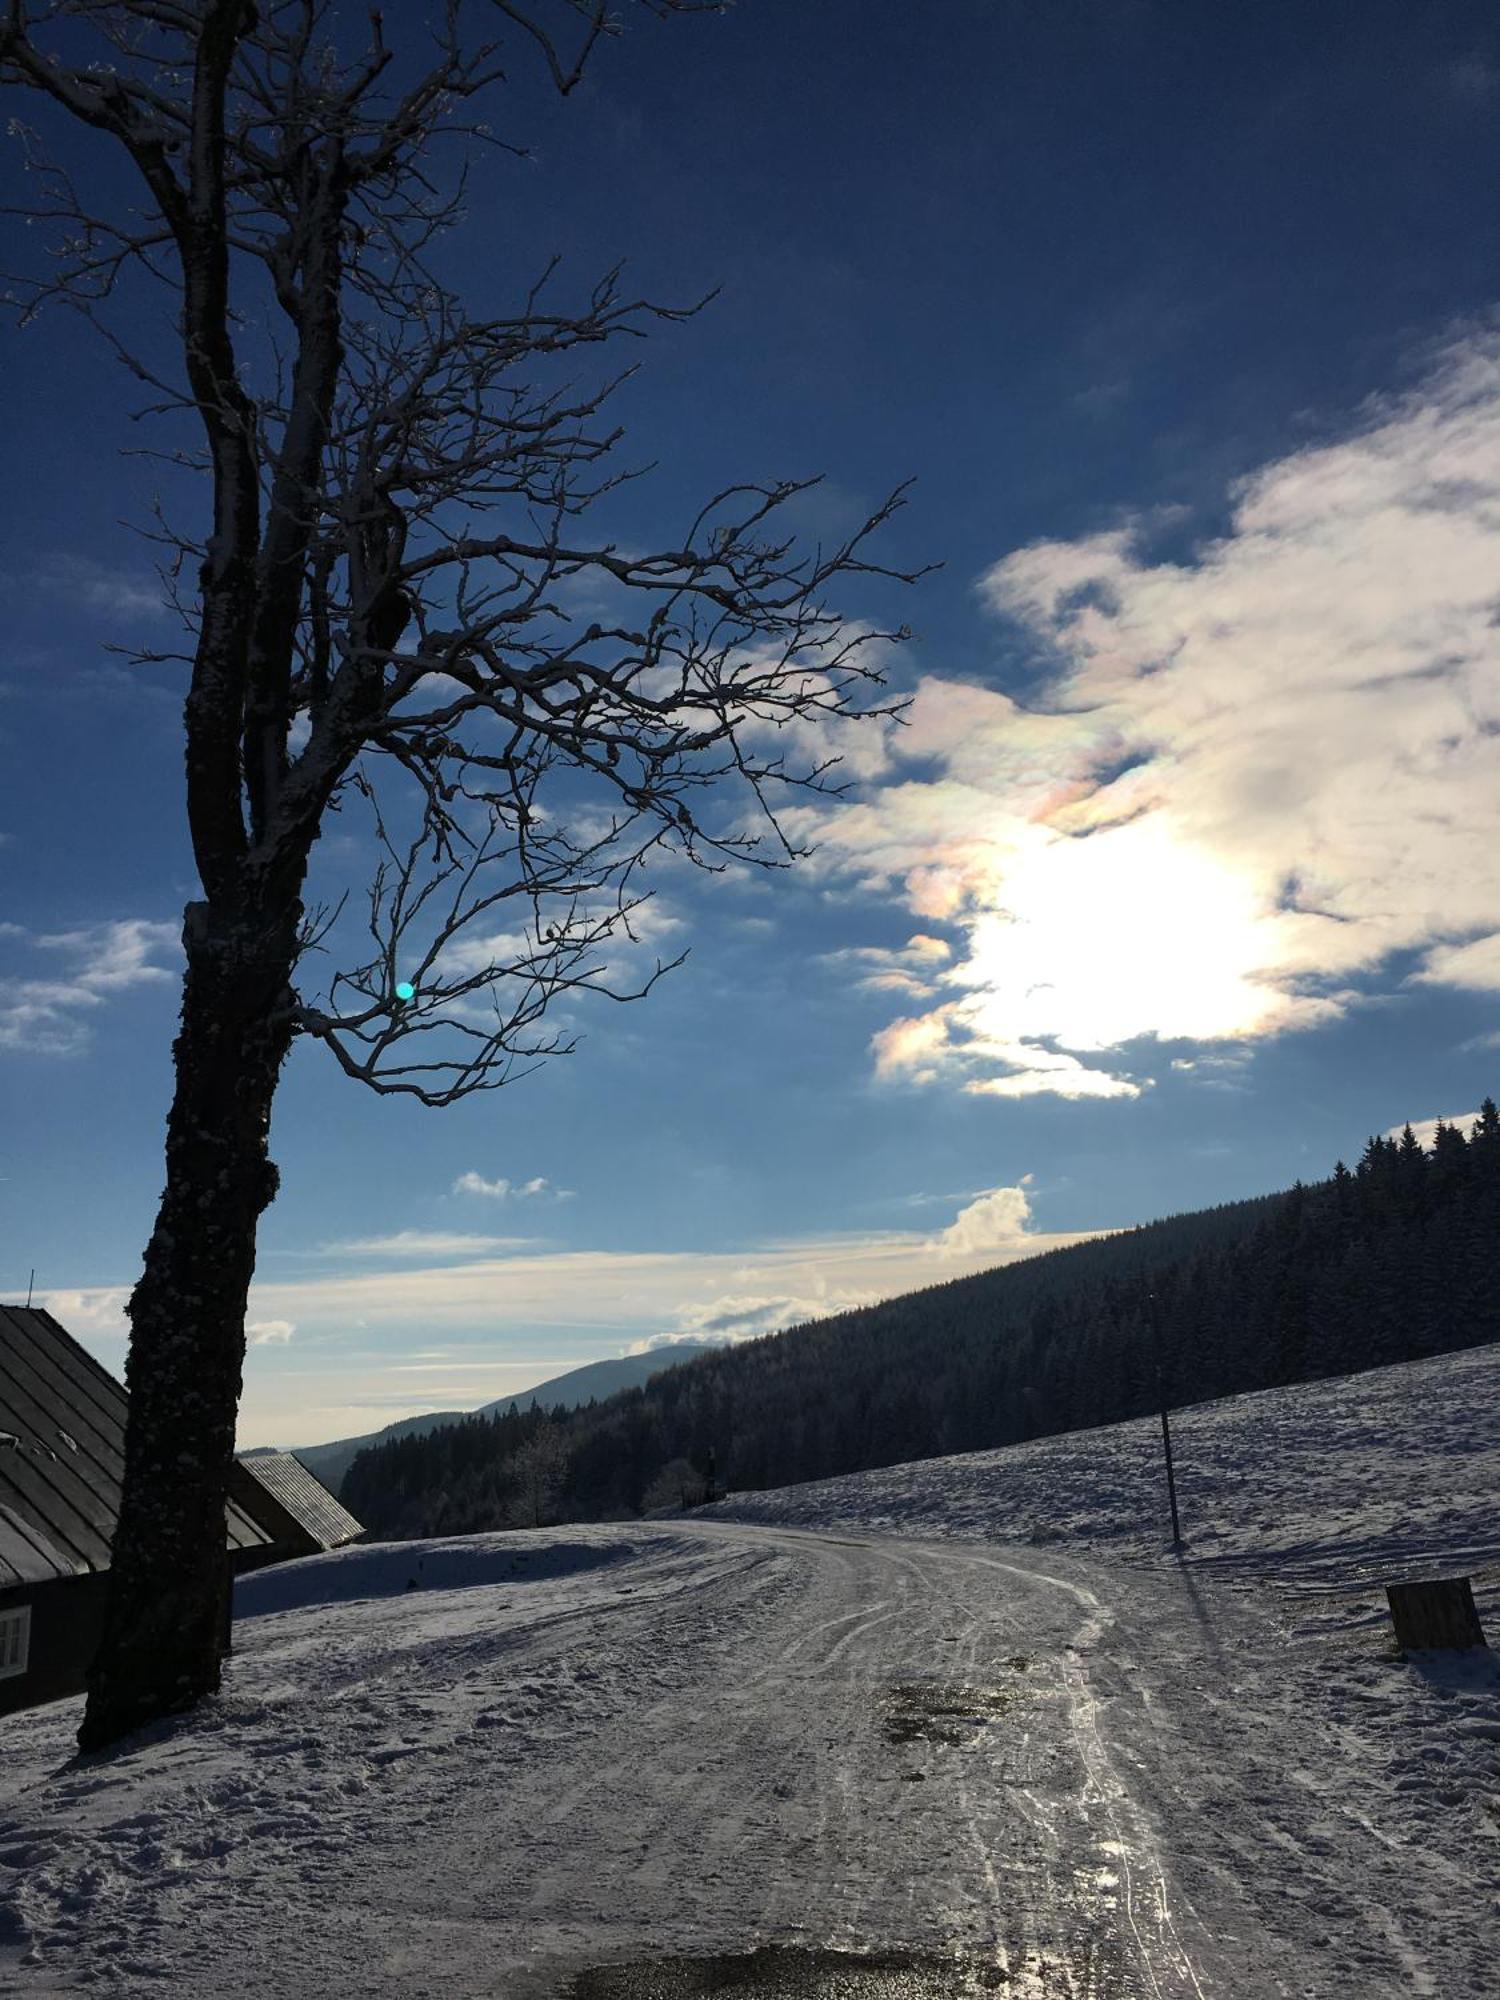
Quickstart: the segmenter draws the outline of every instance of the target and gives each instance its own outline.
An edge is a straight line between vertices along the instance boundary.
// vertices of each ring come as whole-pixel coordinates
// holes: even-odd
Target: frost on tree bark
[[[184,987],[161,1205],[132,1301],[126,1463],[106,1625],[79,1742],[98,1750],[152,1717],[187,1708],[218,1685],[227,1577],[225,1517],[258,1221],[278,1186],[267,1145],[278,1078],[296,1036],[321,1043],[352,1080],[442,1107],[573,1045],[539,1028],[558,995],[639,999],[671,965],[620,974],[609,951],[640,947],[641,871],[660,851],[716,873],[731,859],[782,867],[798,857],[772,807],[785,790],[833,792],[831,723],[892,715],[881,649],[907,634],[846,620],[826,599],[835,578],[916,576],[872,561],[865,545],[903,504],[899,488],[847,539],[801,555],[778,512],[816,479],[726,484],[664,549],[629,555],[584,518],[635,474],[614,461],[621,431],[600,416],[618,378],[580,386],[580,360],[696,311],[628,299],[613,272],[564,309],[550,268],[502,316],[479,317],[435,275],[429,250],[462,216],[463,183],[434,164],[442,144],[505,150],[475,104],[529,54],[564,96],[613,22],[604,0],[456,0],[397,16],[410,43],[393,49],[376,10],[365,49],[325,0],[10,0],[0,15],[0,82],[95,137],[60,165],[15,121],[54,254],[16,303],[24,324],[56,302],[88,316],[153,399],[144,413],[178,427],[168,459],[201,475],[212,523],[194,533],[160,520],[162,592],[188,628],[191,650],[132,656],[185,668],[186,811],[202,893],[186,910]],[[350,803],[369,812],[374,867],[358,932],[339,928],[348,888],[304,919],[310,859],[328,813]],[[106,312],[120,286],[146,286],[152,319],[177,327],[173,356],[127,348]],[[102,134],[128,171],[80,191]],[[327,988],[308,993],[303,975],[313,945],[340,956]],[[715,11],[715,0],[635,0],[641,15]],[[607,607],[587,627],[567,611],[570,595]]]

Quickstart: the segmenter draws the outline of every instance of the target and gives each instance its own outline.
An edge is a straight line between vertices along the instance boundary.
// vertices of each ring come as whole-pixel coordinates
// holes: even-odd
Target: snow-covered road
[[[233,1672],[218,1703],[108,1762],[71,1760],[76,1701],[7,1721],[0,1819],[0,1988],[26,1998],[70,1991],[258,1996],[554,1996],[583,1968],[777,1943],[953,1954],[951,1981],[891,1992],[1388,2000],[1400,1995],[1481,1996],[1493,1967],[1495,1848],[1409,1838],[1411,1805],[1366,1717],[1399,1700],[1418,1773],[1462,1785],[1445,1744],[1495,1751],[1493,1668],[1474,1668],[1474,1686],[1421,1683],[1362,1639],[1288,1656],[1285,1627],[1270,1610],[1182,1570],[1148,1573],[1047,1551],[695,1519],[360,1549],[264,1573],[241,1584]]]
[[[1181,1923],[1149,1826],[1117,1772],[1084,1663],[1115,1620],[1086,1580],[1059,1568],[916,1544],[735,1527],[699,1529],[736,1561],[712,1600],[668,1613],[704,1668],[700,1681],[619,1718],[605,1760],[582,1759],[533,1822],[534,1839],[515,1867],[522,1920],[554,1932],[567,1957],[700,1951],[792,1939],[856,1951],[899,1945],[963,1954],[998,1968],[1014,1994],[1199,1994],[1197,1926]],[[601,1825],[624,1833],[580,1882],[579,1855],[597,1853]],[[696,1625],[705,1612],[722,1631],[706,1644]],[[759,1616],[734,1617],[760,1597]]]

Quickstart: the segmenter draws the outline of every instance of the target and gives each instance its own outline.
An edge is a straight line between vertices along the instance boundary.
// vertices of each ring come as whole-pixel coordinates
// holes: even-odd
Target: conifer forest
[[[1372,1137],[1353,1171],[1340,1160],[1328,1179],[1257,1199],[1188,1213],[723,1349],[664,1371],[646,1384],[573,1412],[507,1409],[362,1451],[346,1475],[341,1496],[376,1538],[406,1538],[563,1521],[611,1521],[706,1498],[711,1453],[718,1490],[764,1489],[1107,1424],[1217,1397],[1372,1368],[1500,1340],[1494,1249],[1500,1237],[1500,1111],[1488,1097],[1470,1133],[1441,1122],[1427,1151],[1408,1126],[1400,1139]]]

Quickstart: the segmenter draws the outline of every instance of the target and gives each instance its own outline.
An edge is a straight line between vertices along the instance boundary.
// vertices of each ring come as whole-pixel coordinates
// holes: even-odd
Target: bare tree
[[[110,143],[126,171],[84,193],[68,162],[101,149],[44,142],[18,119],[38,213],[54,224],[50,269],[11,280],[22,320],[55,303],[86,313],[149,395],[148,410],[176,431],[160,455],[199,472],[212,515],[196,534],[156,515],[161,577],[189,635],[184,652],[133,656],[185,665],[186,809],[202,892],[184,911],[185,970],[161,1204],[132,1300],[126,1471],[107,1624],[78,1740],[91,1749],[217,1688],[226,1577],[224,1523],[258,1218],[278,1190],[267,1142],[276,1084],[294,1037],[316,1038],[352,1078],[436,1106],[503,1083],[526,1061],[572,1046],[543,1020],[560,995],[639,997],[665,967],[610,977],[640,929],[643,863],[663,851],[712,871],[736,856],[779,865],[795,857],[774,818],[778,787],[831,785],[818,751],[789,763],[788,743],[816,743],[827,717],[885,713],[878,642],[905,635],[851,629],[827,603],[834,581],[879,572],[865,548],[900,491],[841,546],[801,554],[778,522],[805,482],[727,485],[667,548],[637,554],[583,522],[627,478],[604,407],[617,380],[574,381],[580,351],[627,342],[686,312],[629,298],[616,271],[567,306],[549,269],[505,318],[472,317],[438,269],[468,173],[485,146],[516,152],[478,116],[504,68],[528,54],[565,95],[611,24],[603,0],[443,0],[401,11],[402,50],[372,12],[356,47],[325,0],[4,0],[0,79]],[[343,951],[343,900],[305,908],[312,849],[330,811],[364,801],[381,857],[368,891],[368,942],[318,993],[307,989],[307,953]],[[109,305],[137,282],[166,288],[177,320],[170,361],[125,343]],[[646,13],[696,12],[696,0],[635,0]],[[461,142],[446,178],[440,146]]]

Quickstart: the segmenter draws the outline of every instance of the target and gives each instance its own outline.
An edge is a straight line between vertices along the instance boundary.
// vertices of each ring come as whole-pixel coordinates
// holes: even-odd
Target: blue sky
[[[692,956],[638,1008],[579,1007],[580,1051],[507,1089],[442,1113],[369,1097],[305,1047],[289,1063],[272,1134],[284,1190],[263,1224],[242,1441],[310,1442],[426,1408],[470,1406],[581,1362],[698,1329],[744,1334],[1107,1229],[1317,1176],[1393,1123],[1467,1112],[1496,1084],[1500,937],[1500,35],[1488,6],[1009,4],[1004,0],[750,0],[724,17],[639,27],[566,105],[518,84],[502,111],[536,158],[485,163],[458,263],[477,309],[502,308],[556,249],[580,287],[622,256],[640,292],[675,302],[721,287],[701,317],[655,334],[619,403],[633,457],[659,461],[617,522],[639,544],[666,540],[726,478],[827,473],[800,513],[809,536],[849,526],[904,477],[918,482],[885,542],[893,563],[945,565],[915,588],[845,591],[850,620],[912,624],[897,672],[911,721],[848,740],[848,796],[793,815],[818,855],[792,875],[659,876],[655,942]],[[182,818],[178,681],[110,659],[104,644],[169,638],[147,552],[125,527],[157,491],[121,375],[85,329],[58,316],[5,338],[8,620],[0,657],[0,1295],[38,1294],[118,1369],[122,1319],[159,1190],[181,905],[194,892]],[[352,821],[319,849],[321,883],[359,883],[367,856]]]

